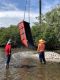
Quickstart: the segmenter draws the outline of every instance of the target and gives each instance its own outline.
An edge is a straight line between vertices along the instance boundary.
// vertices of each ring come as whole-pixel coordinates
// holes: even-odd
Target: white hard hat
[[[11,39],[9,39],[7,43],[8,44],[10,44],[11,43]]]
[[[41,40],[40,38],[39,43],[45,43],[46,41],[42,39]]]

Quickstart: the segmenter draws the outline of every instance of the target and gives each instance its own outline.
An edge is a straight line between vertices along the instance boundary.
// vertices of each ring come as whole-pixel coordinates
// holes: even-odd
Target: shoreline
[[[39,60],[39,56],[37,52],[35,51],[23,51],[15,53],[12,55],[12,58],[17,59],[18,55],[20,59],[21,56],[21,59],[26,58],[30,58]],[[52,51],[45,51],[45,55],[46,61],[55,62],[60,62],[60,54],[57,53]]]

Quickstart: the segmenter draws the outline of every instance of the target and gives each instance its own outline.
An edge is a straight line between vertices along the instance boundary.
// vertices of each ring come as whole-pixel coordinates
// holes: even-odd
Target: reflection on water
[[[5,72],[4,76],[4,80],[12,80],[12,76],[9,69],[8,68]]]
[[[19,59],[17,63],[16,61],[16,64],[14,59],[11,59],[10,68],[9,69],[5,69],[5,61],[4,52],[1,48],[0,51],[0,80],[60,80],[60,63],[47,62],[46,66],[45,64],[40,64],[40,63],[37,59],[27,58],[23,58],[21,61],[21,63]]]

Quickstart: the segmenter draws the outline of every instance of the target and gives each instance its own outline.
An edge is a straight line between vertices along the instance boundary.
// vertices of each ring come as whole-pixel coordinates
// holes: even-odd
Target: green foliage
[[[37,23],[33,26],[32,27],[32,32],[33,38],[35,42],[35,44],[37,44],[39,39],[43,38],[44,39],[46,40],[46,45],[48,49],[57,49],[58,46],[60,49],[60,7],[56,7],[56,8],[51,10],[51,11],[46,13],[46,14],[42,16],[42,22],[40,26],[39,27],[39,22],[37,25]]]
[[[10,37],[12,40],[12,44],[13,46],[18,44],[22,44],[20,42],[20,37],[18,27],[14,25],[9,26],[11,27],[5,28],[0,28],[0,46],[4,46],[7,42]]]

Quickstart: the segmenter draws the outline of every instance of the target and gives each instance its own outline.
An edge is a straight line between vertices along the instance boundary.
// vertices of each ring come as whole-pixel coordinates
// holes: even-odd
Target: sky
[[[31,26],[34,22],[38,21],[36,19],[36,17],[40,16],[39,15],[39,0],[27,0],[27,3],[26,0],[0,0],[0,27],[9,27],[11,25],[17,25],[20,21],[24,20],[28,22],[30,22]],[[44,14],[49,11],[53,8],[58,4],[60,4],[60,0],[42,0],[42,13]],[[29,9],[29,5],[30,3],[30,7]],[[25,13],[25,18],[24,16]]]

